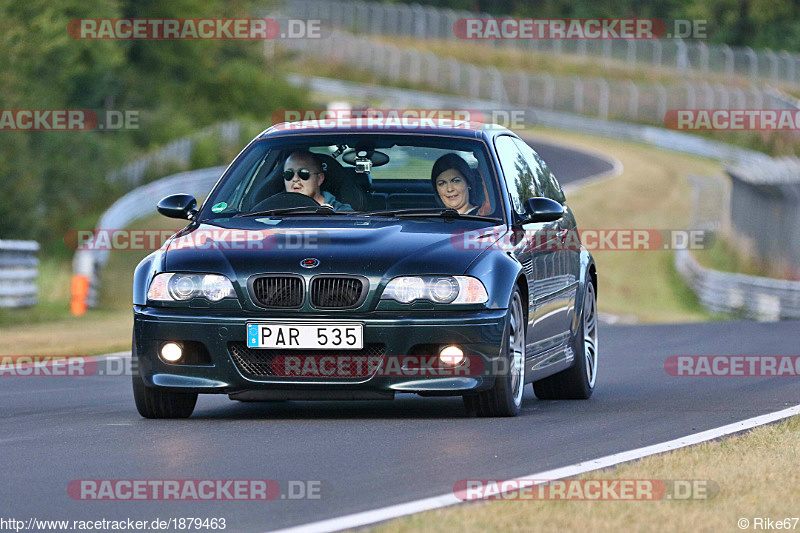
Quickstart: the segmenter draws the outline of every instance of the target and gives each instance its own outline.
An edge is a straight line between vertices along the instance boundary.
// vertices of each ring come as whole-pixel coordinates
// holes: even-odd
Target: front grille
[[[297,308],[301,306],[303,301],[304,285],[303,279],[298,276],[263,276],[254,279],[251,284],[251,292],[256,303],[262,307],[279,308]]]
[[[359,277],[319,276],[312,280],[310,292],[312,305],[317,308],[329,309],[342,308],[351,308],[356,307],[362,303],[365,296],[368,285],[368,280]]]
[[[385,344],[377,343],[370,343],[360,350],[293,350],[271,349],[251,349],[243,342],[229,342],[228,349],[231,357],[242,374],[250,378],[262,378],[334,381],[362,380],[372,374],[374,369],[378,367],[385,353]],[[329,361],[325,367],[321,364],[322,357],[367,358],[358,360],[357,366],[349,366],[340,374],[324,374],[322,370],[315,372],[314,368],[327,369],[333,368]],[[303,363],[294,367],[285,365],[287,357],[297,356]],[[298,367],[302,370],[298,376],[292,369]],[[355,364],[351,358],[347,364]],[[316,361],[308,361],[309,357]]]

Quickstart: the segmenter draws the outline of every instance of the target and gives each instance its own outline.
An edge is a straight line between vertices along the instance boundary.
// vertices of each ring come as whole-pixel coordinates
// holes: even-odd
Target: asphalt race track
[[[614,169],[613,163],[609,160],[586,153],[574,150],[562,145],[546,143],[538,139],[533,140],[527,139],[528,143],[548,164],[562,185],[571,184],[581,180],[609,172]]]
[[[798,377],[670,377],[663,364],[670,355],[796,355],[800,344],[799,323],[719,322],[689,325],[605,326],[601,328],[598,388],[590,401],[538,401],[528,386],[520,416],[512,419],[467,419],[460,398],[424,398],[404,394],[393,402],[330,402],[238,403],[221,396],[201,396],[192,419],[174,421],[144,420],[135,412],[129,376],[51,377],[0,376],[0,450],[3,478],[0,494],[3,518],[71,520],[164,520],[175,517],[226,518],[226,531],[266,531],[447,493],[459,479],[497,479],[517,477],[668,440],[800,404],[800,390]],[[72,499],[66,490],[70,481],[85,479],[256,479],[321,481],[321,499],[278,499],[266,502],[199,501],[82,501]],[[566,183],[577,178],[569,171],[583,155],[572,152],[568,163],[546,152],[560,148],[536,145]],[[593,167],[587,176],[604,170]],[[598,296],[603,297],[602,276]]]
[[[459,398],[423,398],[406,394],[391,402],[293,402],[258,404],[233,402],[222,396],[201,396],[193,418],[183,421],[146,421],[135,412],[128,377],[2,377],[0,449],[4,466],[0,500],[6,517],[73,520],[165,519],[173,517],[225,517],[229,531],[265,531],[449,492],[458,479],[512,478],[663,441],[800,404],[799,378],[673,377],[664,372],[664,360],[671,355],[727,354],[736,355],[796,354],[800,333],[797,323],[722,322],[705,324],[656,326],[605,326],[601,332],[602,347],[598,389],[590,401],[538,401],[527,387],[521,416],[511,419],[467,419]],[[68,482],[79,479],[261,479],[322,481],[321,499],[260,502],[75,501],[67,493]]]

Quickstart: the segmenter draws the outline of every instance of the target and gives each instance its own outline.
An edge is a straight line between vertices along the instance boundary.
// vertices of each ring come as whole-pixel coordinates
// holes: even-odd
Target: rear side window
[[[534,171],[516,145],[514,138],[507,136],[500,136],[495,139],[495,145],[503,172],[512,205],[515,212],[520,215],[525,215],[525,202],[529,199],[540,195],[535,179]]]

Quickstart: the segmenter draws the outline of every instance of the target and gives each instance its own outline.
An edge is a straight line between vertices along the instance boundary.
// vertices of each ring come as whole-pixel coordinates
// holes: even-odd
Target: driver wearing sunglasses
[[[319,189],[324,180],[326,175],[322,170],[322,166],[317,158],[312,152],[305,150],[299,150],[292,153],[284,164],[284,179],[286,191],[303,194],[312,198],[322,205],[326,205],[338,211],[354,211],[350,205],[338,201],[332,193]]]

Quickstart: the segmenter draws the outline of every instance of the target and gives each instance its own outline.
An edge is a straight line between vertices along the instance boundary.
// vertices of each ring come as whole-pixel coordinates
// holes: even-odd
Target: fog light
[[[182,347],[178,344],[174,342],[169,342],[162,345],[160,352],[161,357],[167,362],[174,363],[178,361],[182,356]]]
[[[463,351],[456,346],[447,346],[440,351],[439,357],[442,362],[446,364],[455,366],[459,364],[463,361],[464,357]]]

